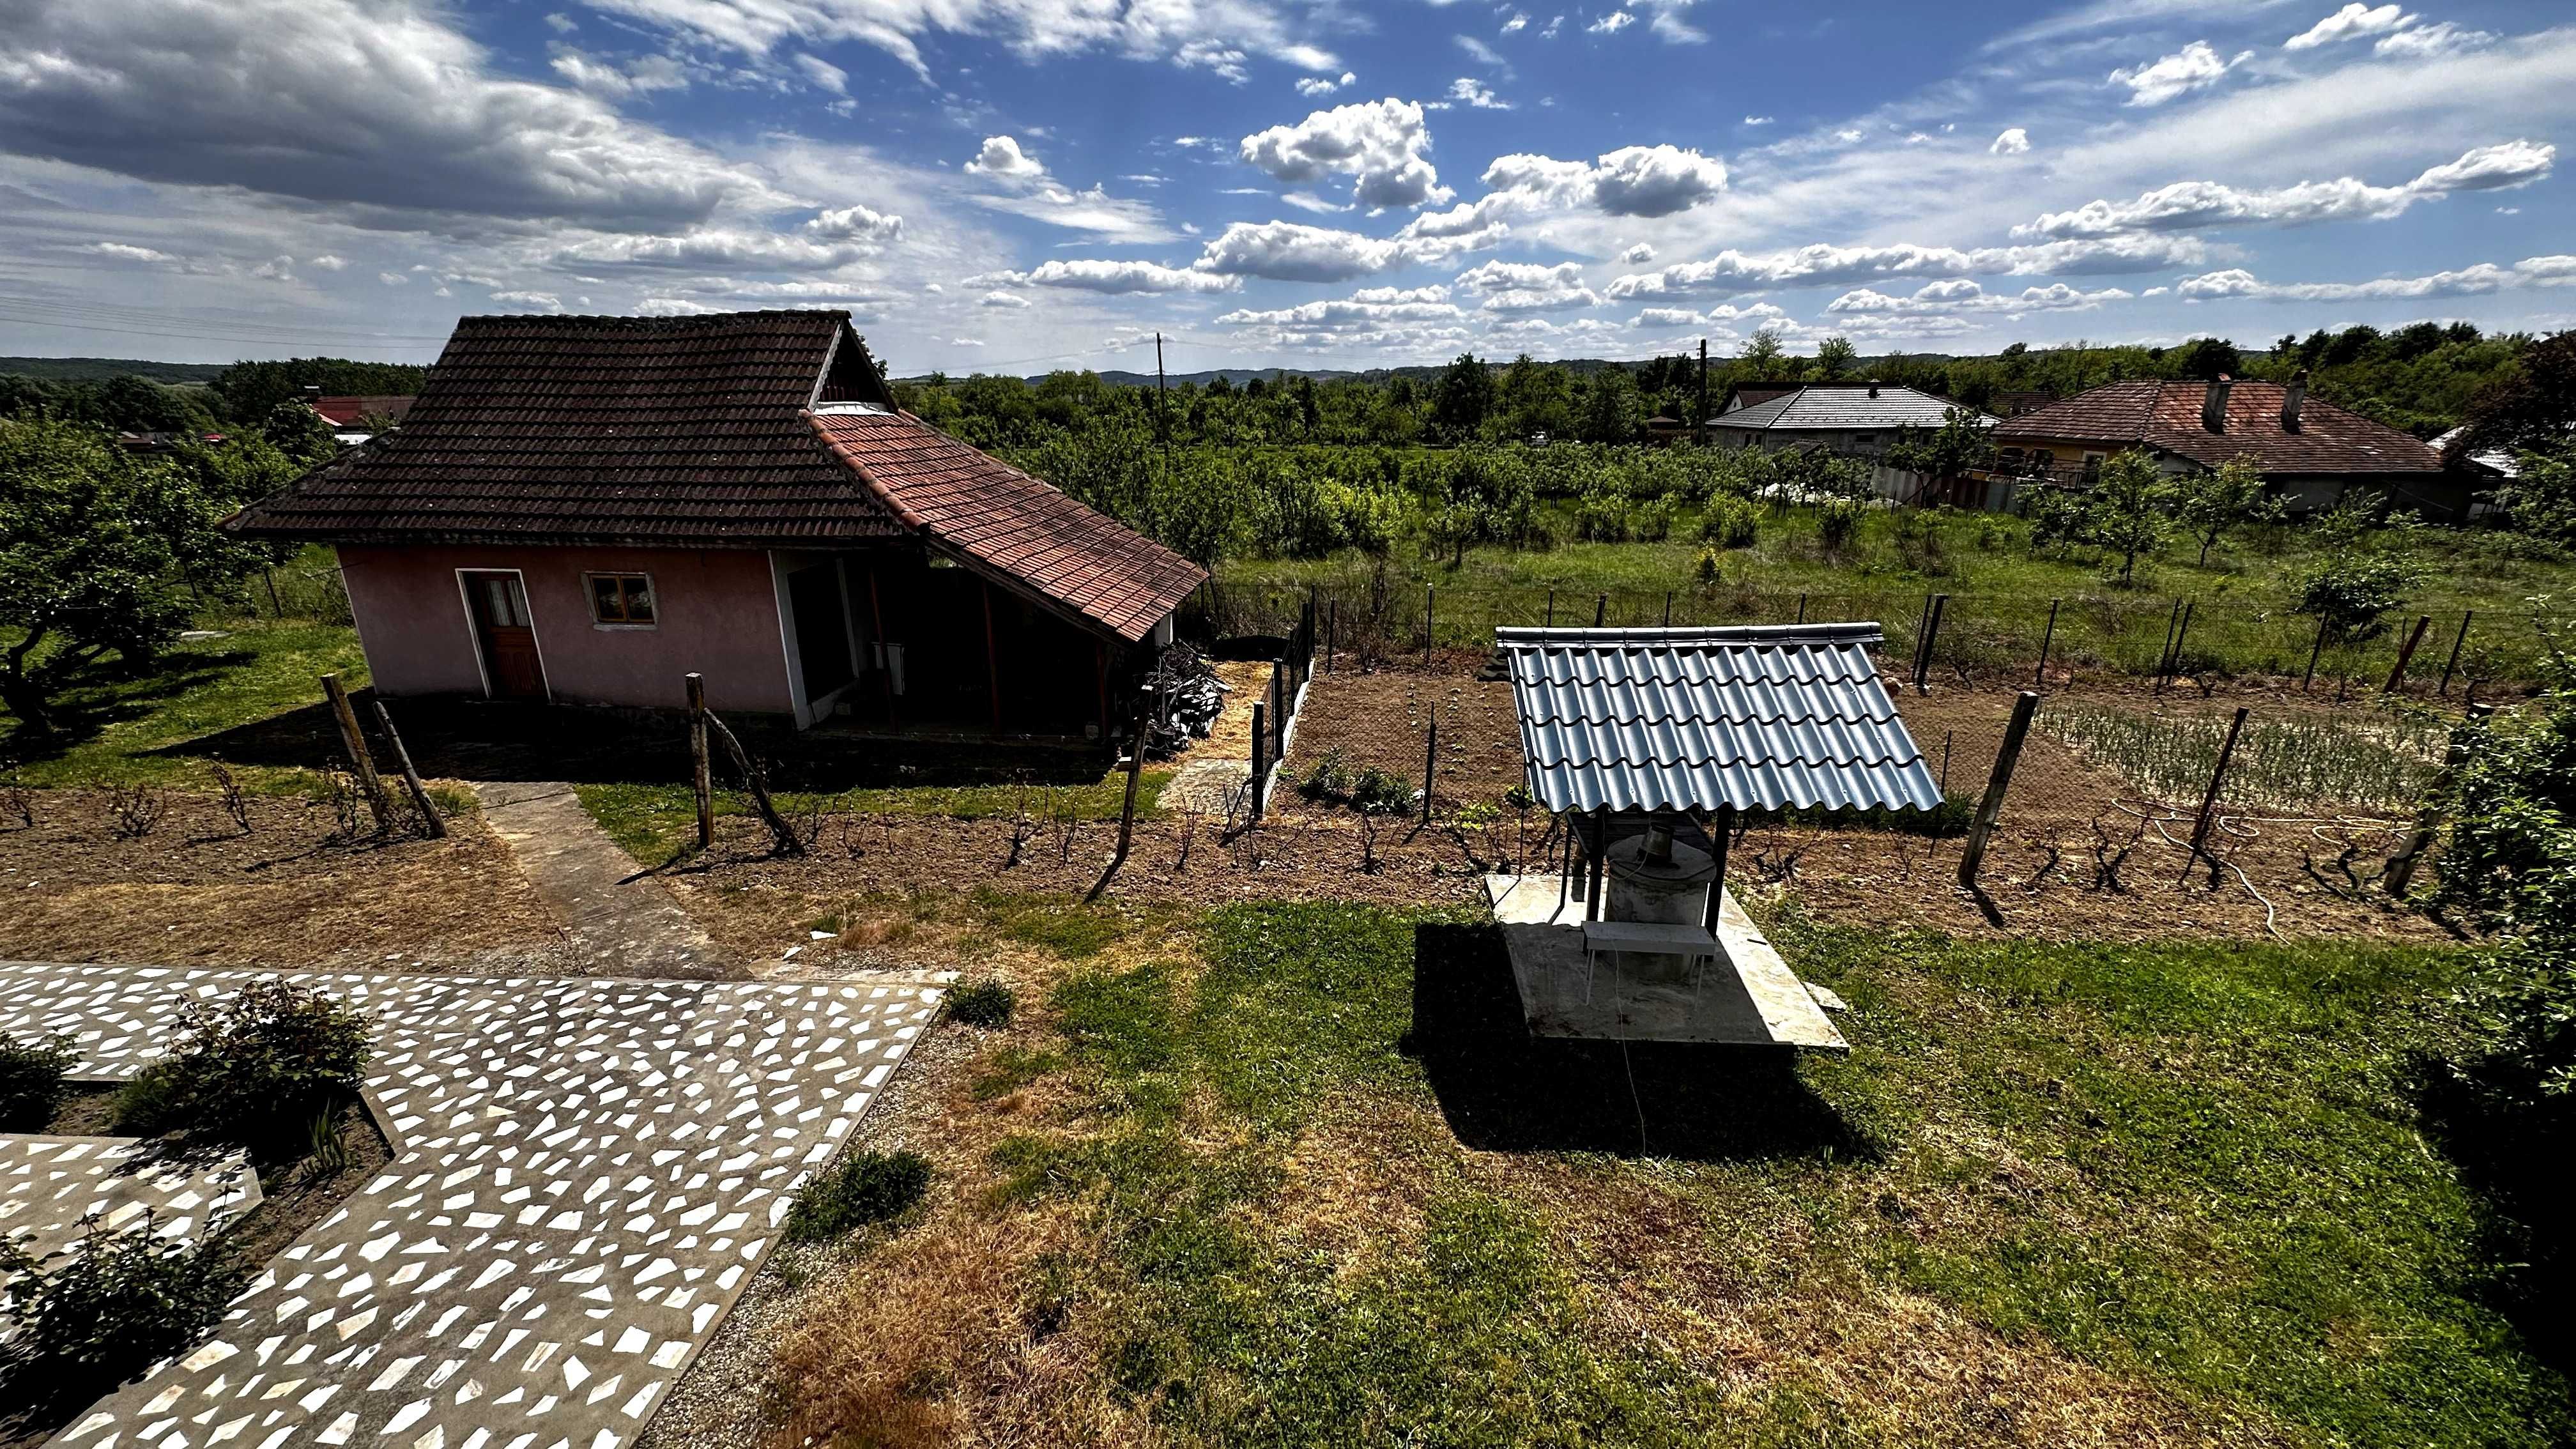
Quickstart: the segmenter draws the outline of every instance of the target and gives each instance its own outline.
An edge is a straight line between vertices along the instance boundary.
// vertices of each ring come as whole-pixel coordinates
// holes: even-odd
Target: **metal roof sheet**
[[[1809,385],[1711,418],[1711,428],[1754,430],[1879,430],[1909,426],[1938,429],[1958,404],[1899,384]],[[1996,420],[1977,413],[1984,425],[1992,426]]]
[[[1549,810],[1696,811],[1728,806],[1751,809],[1933,808],[1941,799],[1937,781],[1896,710],[1869,650],[1883,638],[1879,624],[1863,623],[1649,629],[1498,629],[1497,643],[1511,670],[1531,791]]]

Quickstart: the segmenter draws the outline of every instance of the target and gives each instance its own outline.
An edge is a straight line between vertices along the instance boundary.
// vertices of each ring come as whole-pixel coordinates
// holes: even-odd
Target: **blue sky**
[[[1867,352],[2230,335],[2247,344],[2320,327],[2439,318],[2542,331],[2576,324],[2576,214],[2554,164],[2576,117],[2576,30],[2564,5],[2099,0],[2069,5],[1779,7],[1701,0],[1555,5],[1293,0],[486,0],[450,6],[334,0],[0,0],[0,352],[208,360],[318,353],[428,361],[459,313],[567,311],[668,315],[761,306],[845,306],[894,372],[1150,367],[1157,329],[1173,366],[1385,366],[1454,356],[1639,357],[1709,341],[1722,354],[1767,327],[1798,352],[1839,333]]]

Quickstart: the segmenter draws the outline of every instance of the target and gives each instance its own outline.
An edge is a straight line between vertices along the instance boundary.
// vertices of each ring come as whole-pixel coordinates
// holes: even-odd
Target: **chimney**
[[[2310,379],[2309,371],[2302,367],[2294,376],[2285,390],[2281,419],[2283,431],[2293,433],[2300,431],[2303,405]]]
[[[2208,383],[2202,411],[2202,423],[2205,430],[2214,433],[2224,433],[2228,399],[2233,380],[2223,374]]]
[[[1868,385],[1868,397],[1877,398],[1880,394],[1880,384],[1878,379],[1871,379]]]

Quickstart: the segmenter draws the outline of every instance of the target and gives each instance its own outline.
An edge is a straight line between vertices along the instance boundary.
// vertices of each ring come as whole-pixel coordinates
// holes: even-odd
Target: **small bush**
[[[1372,766],[1364,769],[1354,778],[1349,797],[1350,806],[1363,813],[1400,813],[1411,806],[1414,792],[1409,780],[1403,776]]]
[[[0,1031],[0,1131],[42,1132],[62,1097],[66,1075],[80,1058],[74,1040],[67,1035],[27,1041]]]
[[[853,1155],[810,1182],[796,1194],[784,1231],[789,1241],[812,1242],[833,1238],[863,1225],[893,1219],[913,1207],[925,1193],[932,1173],[928,1160],[916,1152],[902,1151],[891,1153],[866,1152]]]
[[[1301,797],[1311,800],[1334,801],[1347,797],[1351,784],[1351,773],[1338,747],[1328,749],[1296,782],[1296,788]]]
[[[343,1007],[325,993],[274,979],[254,982],[229,1000],[205,999],[182,1001],[172,1051],[132,1081],[118,1101],[118,1127],[148,1135],[177,1135],[199,1145],[233,1144],[263,1155],[295,1155],[313,1118],[357,1097],[370,1050],[370,1022],[363,1013]]]
[[[985,980],[953,987],[948,997],[949,1012],[959,1021],[978,1027],[1000,1027],[1008,1024],[1016,1004],[1016,995],[1009,986],[998,981]]]
[[[215,1246],[194,1250],[156,1235],[150,1212],[124,1230],[107,1229],[95,1216],[84,1220],[85,1237],[76,1247],[40,1261],[7,1237],[0,1237],[0,1280],[10,1281],[10,1292],[0,1298],[0,1404],[16,1411],[21,1427],[51,1424],[104,1396],[153,1364],[187,1350],[219,1317],[238,1286],[239,1272],[228,1254]]]
[[[1757,541],[1759,522],[1758,511],[1749,501],[1729,496],[1714,500],[1701,520],[1700,535],[1703,541],[1722,549],[1738,549],[1752,547]]]
[[[1825,501],[1819,509],[1818,520],[1821,543],[1828,553],[1840,555],[1856,539],[1866,514],[1866,506],[1855,499],[1833,498]]]

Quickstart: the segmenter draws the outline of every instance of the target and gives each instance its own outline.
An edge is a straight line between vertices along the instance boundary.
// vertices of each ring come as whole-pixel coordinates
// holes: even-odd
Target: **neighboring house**
[[[345,447],[370,441],[377,434],[366,422],[372,418],[385,418],[398,426],[405,418],[414,400],[410,395],[368,395],[324,396],[317,387],[307,389],[304,401],[333,427],[335,440]]]
[[[250,536],[336,545],[375,687],[388,695],[448,695],[678,709],[697,671],[713,708],[963,736],[1105,737],[1115,725],[1178,606],[1206,576],[1195,564],[899,410],[843,311],[773,311],[663,319],[505,316],[462,318],[403,426],[236,516],[230,525]]]
[[[1908,387],[1872,383],[1803,385],[1715,416],[1708,425],[1713,440],[1722,445],[1772,450],[1794,447],[1821,448],[1838,454],[1875,457],[1897,442],[1904,429],[1939,430],[1958,404]],[[1981,413],[1975,415],[1989,426],[1996,420]]]
[[[2486,479],[2445,470],[2440,449],[2395,429],[2308,397],[2304,374],[2290,383],[2131,380],[2104,385],[2004,422],[1992,435],[1999,451],[1992,477],[2007,482],[2044,478],[2081,482],[2110,454],[2137,447],[2154,455],[2167,473],[2206,472],[2240,456],[2253,464],[2294,515],[2331,508],[2354,488],[2368,488],[2439,521],[2464,521]]]
[[[2466,461],[2475,466],[2486,470],[2499,479],[2519,478],[2519,461],[2512,451],[2501,449],[2486,449],[2467,454]],[[2466,431],[2465,425],[2444,433],[2431,440],[2430,446],[2447,456],[2450,449]]]
[[[1783,384],[1779,385],[1740,385],[1731,387],[1719,411],[1721,415],[1766,402],[1799,391],[1799,384]]]
[[[2042,390],[2023,390],[1999,393],[1992,400],[1992,411],[1999,417],[2008,419],[2020,416],[2049,405],[2057,400],[2053,392]]]

